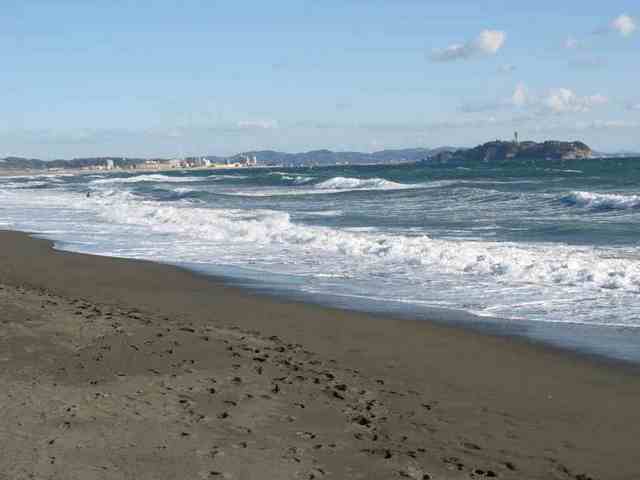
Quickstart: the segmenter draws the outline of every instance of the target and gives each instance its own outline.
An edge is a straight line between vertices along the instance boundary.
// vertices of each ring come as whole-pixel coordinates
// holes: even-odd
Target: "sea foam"
[[[159,183],[174,183],[191,182],[206,181],[207,177],[179,176],[171,176],[160,174],[145,174],[128,177],[103,178],[91,181],[91,183],[96,184],[123,183],[158,182]]]

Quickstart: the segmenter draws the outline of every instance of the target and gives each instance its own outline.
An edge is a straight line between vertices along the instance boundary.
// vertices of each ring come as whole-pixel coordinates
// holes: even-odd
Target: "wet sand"
[[[214,478],[237,479],[391,479],[395,478],[436,479],[500,478],[511,479],[640,479],[640,376],[637,371],[520,341],[425,322],[387,318],[262,297],[180,269],[154,263],[96,257],[52,250],[51,243],[14,232],[0,232],[0,479],[42,478],[59,479],[169,479]]]

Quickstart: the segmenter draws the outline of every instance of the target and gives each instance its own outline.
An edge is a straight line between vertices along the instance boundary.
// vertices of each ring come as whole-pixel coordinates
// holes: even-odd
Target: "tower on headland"
[[[519,144],[519,135],[517,131],[515,131],[514,134],[514,144],[517,145]]]

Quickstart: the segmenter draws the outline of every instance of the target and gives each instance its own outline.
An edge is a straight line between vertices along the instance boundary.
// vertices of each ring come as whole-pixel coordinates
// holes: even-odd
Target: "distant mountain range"
[[[336,152],[329,150],[317,150],[299,153],[286,153],[268,150],[245,152],[229,158],[233,160],[246,155],[255,156],[259,165],[265,165],[274,164],[292,166],[327,165],[344,164],[377,164],[421,161],[441,151],[455,151],[454,147],[441,147],[436,149],[418,148],[383,150],[371,153],[355,152]]]
[[[320,166],[340,164],[367,164],[413,162],[424,160],[433,155],[443,151],[455,151],[454,147],[441,147],[436,149],[420,148],[385,150],[371,153],[355,152],[336,152],[328,150],[317,150],[299,153],[289,153],[267,150],[242,152],[228,157],[205,155],[198,157],[187,157],[185,160],[206,159],[214,163],[233,163],[241,159],[249,157],[255,157],[258,165],[265,166],[272,165],[283,166]],[[0,160],[0,169],[20,170],[62,168],[72,169],[85,168],[105,165],[108,160],[113,161],[116,167],[125,168],[142,164],[150,160],[162,163],[169,162],[170,158],[149,158],[103,157],[78,158],[70,160],[61,160],[45,161],[38,159],[18,157],[7,157]]]

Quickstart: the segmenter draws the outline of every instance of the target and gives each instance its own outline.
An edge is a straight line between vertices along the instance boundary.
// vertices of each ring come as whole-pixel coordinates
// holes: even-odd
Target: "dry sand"
[[[384,318],[261,297],[179,269],[151,263],[88,256],[54,251],[48,241],[34,240],[21,233],[0,232],[0,479],[296,479],[459,479],[640,479],[640,384],[638,372],[511,339],[500,338],[424,322]]]

